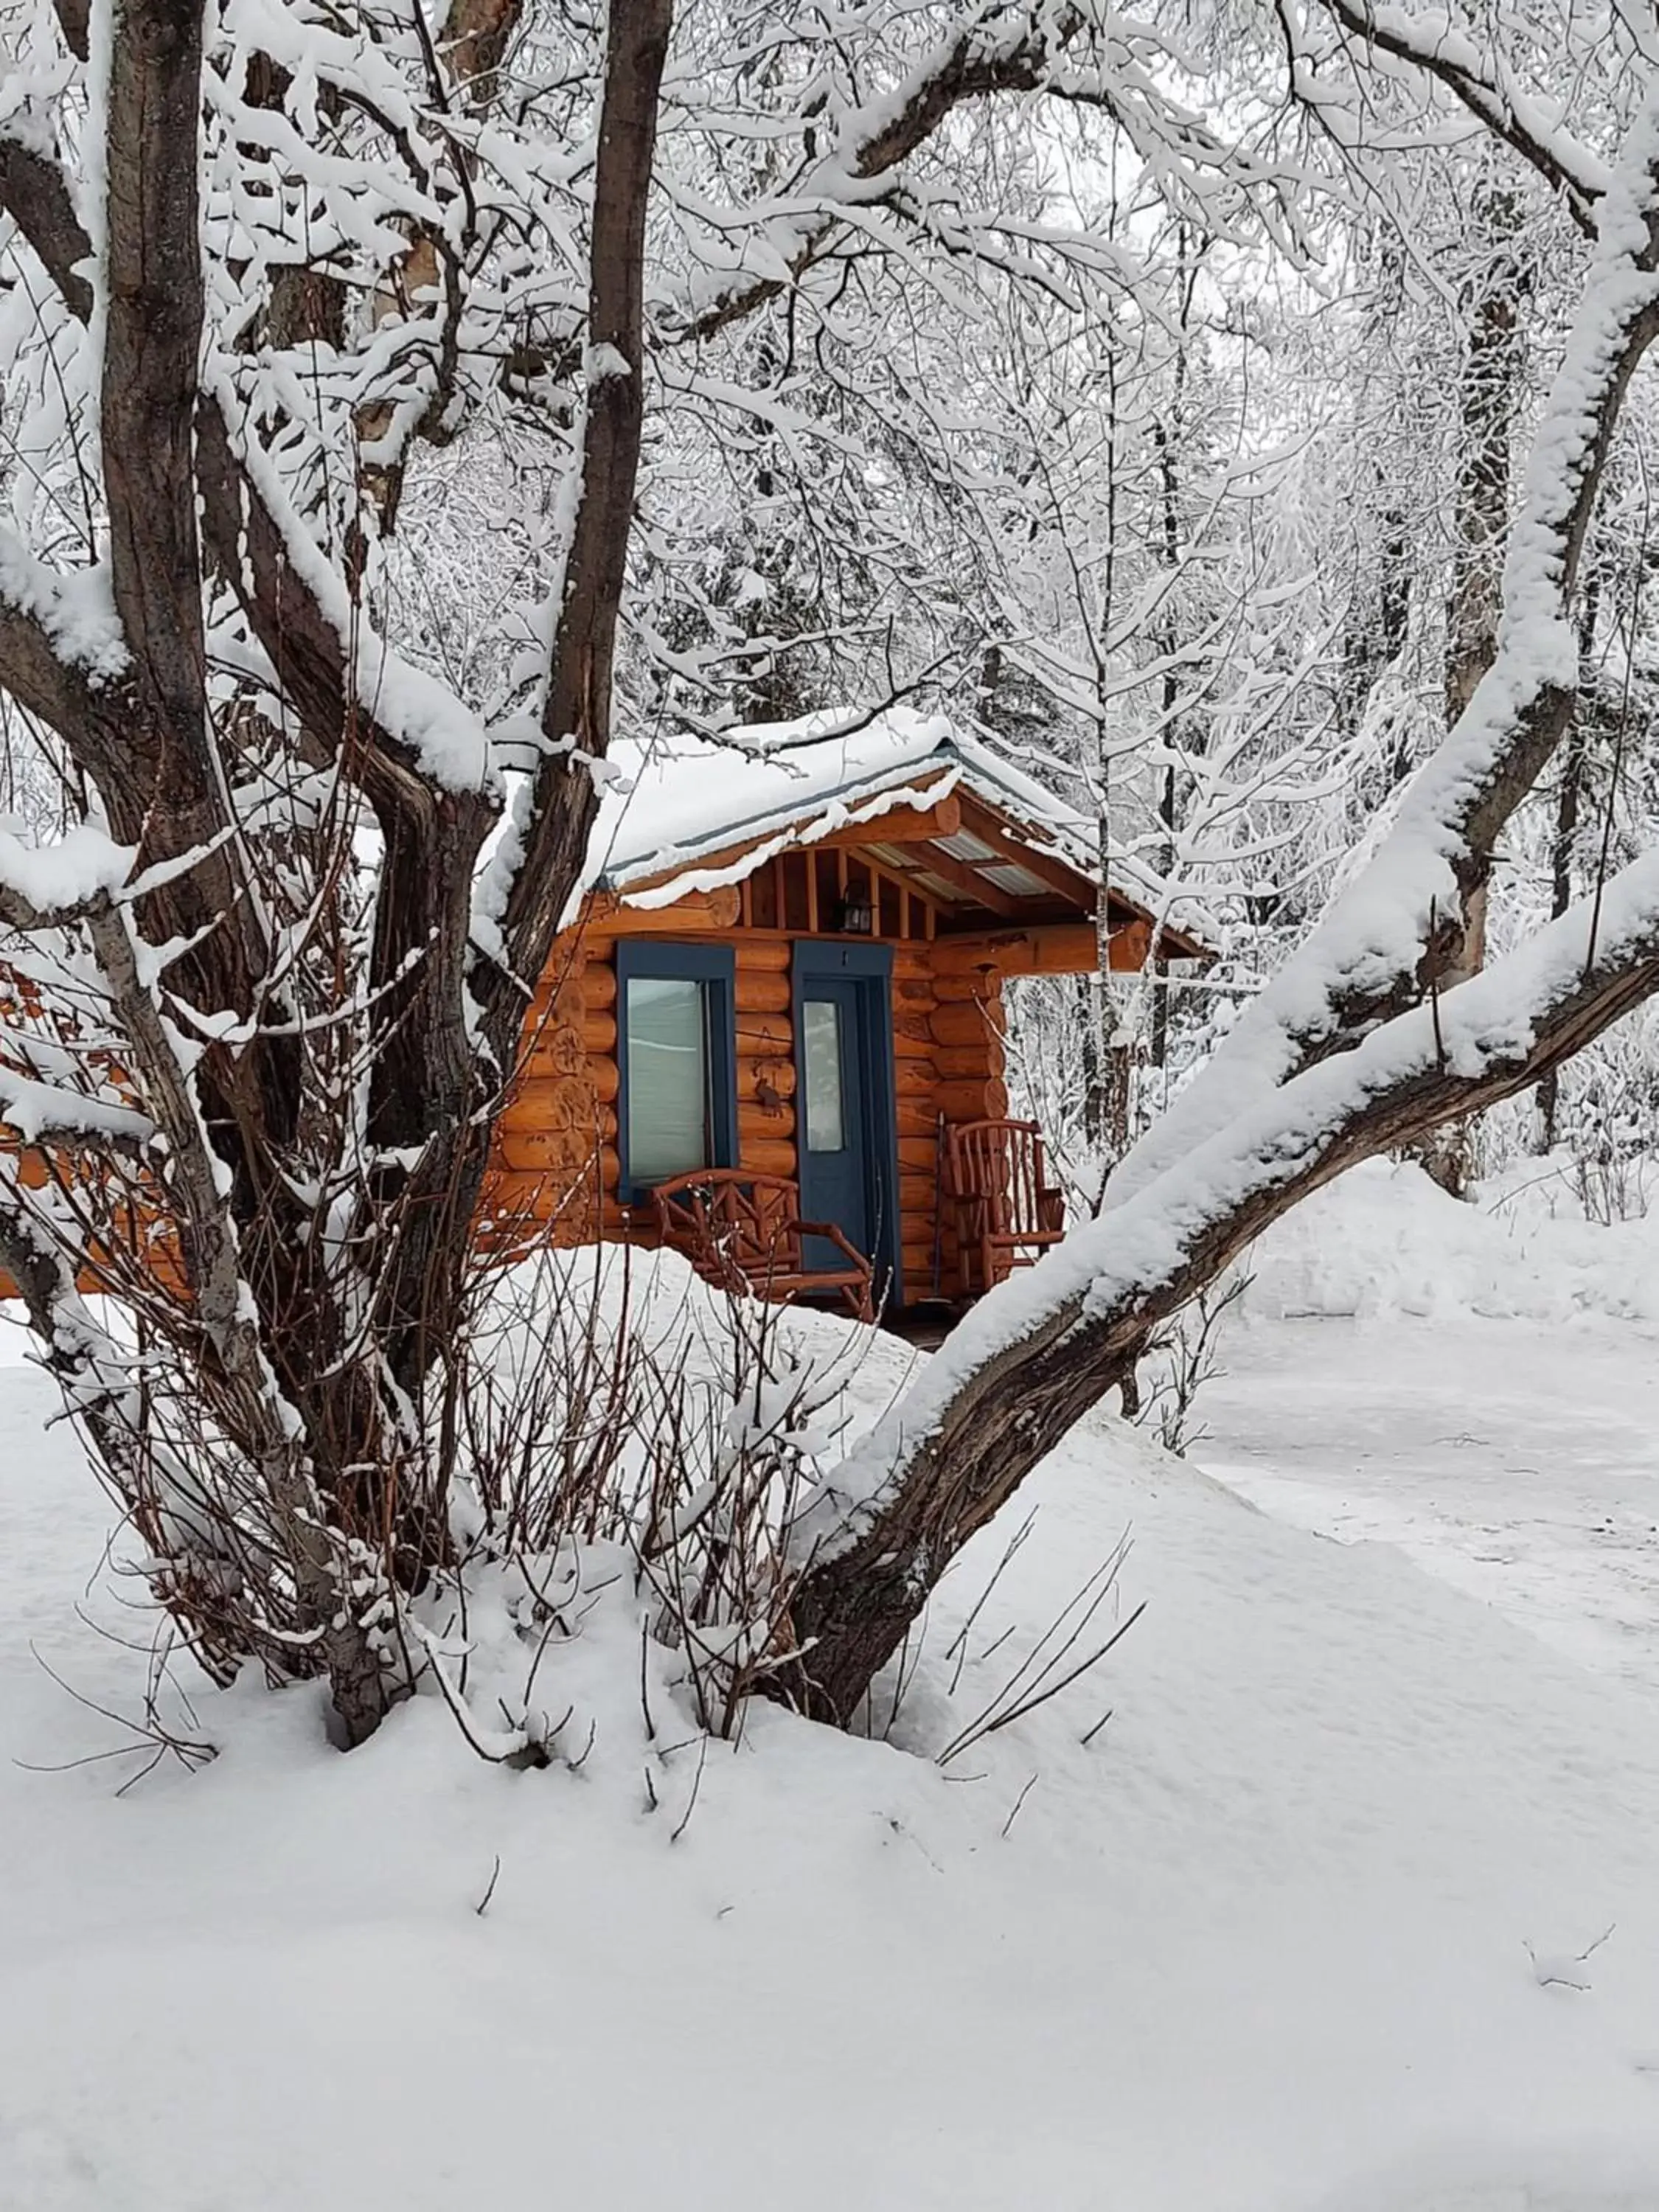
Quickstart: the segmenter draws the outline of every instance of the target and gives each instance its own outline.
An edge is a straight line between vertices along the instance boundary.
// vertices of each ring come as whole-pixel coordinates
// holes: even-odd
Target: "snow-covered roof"
[[[609,891],[639,907],[665,905],[689,894],[742,882],[781,851],[811,844],[836,831],[869,822],[878,842],[880,817],[899,808],[928,811],[952,794],[971,795],[1016,825],[1024,843],[1061,861],[1091,883],[1097,880],[1093,826],[1082,813],[944,717],[896,706],[872,717],[823,711],[794,722],[745,726],[720,742],[678,740],[656,747],[621,740],[611,748],[617,778],[605,793],[590,843],[585,889]],[[1132,868],[1114,866],[1113,891],[1150,911],[1162,902],[1158,887]]]

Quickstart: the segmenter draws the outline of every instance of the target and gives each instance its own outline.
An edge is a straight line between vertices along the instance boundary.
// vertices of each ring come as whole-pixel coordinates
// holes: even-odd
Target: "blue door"
[[[890,1296],[897,1255],[889,949],[803,940],[794,949],[794,987],[797,1084],[797,1148],[802,1213],[805,1219],[832,1222],[875,1267],[877,1296]],[[842,1259],[829,1240],[813,1238],[805,1249],[808,1266],[830,1269]]]

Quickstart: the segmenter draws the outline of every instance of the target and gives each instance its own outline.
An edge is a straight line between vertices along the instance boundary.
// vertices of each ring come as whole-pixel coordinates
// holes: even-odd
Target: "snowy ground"
[[[1659,2206],[1659,1716],[1651,1671],[1594,1672],[1389,1544],[1336,1545],[1263,1512],[1098,1418],[1035,1481],[1038,1521],[981,1617],[954,1695],[947,1645],[1002,1548],[987,1545],[946,1585],[892,1743],[852,1741],[765,1711],[737,1750],[646,1742],[635,1681],[621,1680],[582,1773],[505,1774],[470,1757],[436,1701],[419,1701],[349,1759],[323,1748],[313,1698],[241,1691],[198,1704],[222,1756],[196,1777],[166,1768],[118,1800],[121,1762],[35,1771],[117,1744],[118,1729],[65,1696],[34,1657],[113,1711],[132,1707],[144,1662],[78,1621],[73,1605],[97,1573],[103,1517],[34,1376],[10,1370],[0,1390],[0,2207],[26,2212],[495,2212],[509,2205],[725,2212],[1654,2212]],[[942,1771],[926,1756],[981,1707],[1127,1522],[1135,1534],[1122,1599],[1149,1607],[1103,1671]],[[1319,1404],[1293,1359],[1298,1342],[1370,1340],[1386,1374],[1433,1320],[1274,1321],[1273,1288],[1303,1265],[1291,1249],[1264,1257],[1249,1343],[1280,1381],[1228,1386],[1235,1465],[1279,1422],[1292,1480],[1314,1484]],[[1606,1318],[1629,1354],[1606,1393],[1638,1425],[1651,1350],[1644,1324]],[[1333,1386],[1329,1457],[1351,1456],[1363,1419]],[[874,1404],[904,1355],[884,1344],[865,1381]],[[1493,1428],[1470,1407],[1455,1432]]]
[[[1338,1539],[1384,1540],[1588,1665],[1659,1693],[1659,1222],[1587,1229],[1557,1183],[1534,1184],[1479,1212],[1445,1200],[1413,1171],[1370,1168],[1287,1223],[1257,1258],[1247,1325],[1225,1334],[1223,1375],[1203,1391],[1199,1417],[1209,1431],[1193,1455],[1214,1474],[1278,1516]]]
[[[1200,1411],[1212,1432],[1194,1454],[1211,1471],[1274,1515],[1347,1541],[1367,1538],[1390,1542],[1433,1572],[1495,1606],[1589,1667],[1625,1676],[1659,1697],[1659,1332],[1614,1322],[1548,1327],[1525,1322],[1448,1323],[1403,1319],[1382,1323],[1333,1320],[1255,1328],[1228,1341],[1229,1374],[1204,1394]]]

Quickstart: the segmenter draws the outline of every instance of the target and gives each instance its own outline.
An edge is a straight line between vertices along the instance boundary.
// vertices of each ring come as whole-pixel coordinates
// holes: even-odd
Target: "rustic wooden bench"
[[[973,1297],[990,1289],[1020,1266],[1029,1265],[1064,1235],[1064,1194],[1048,1182],[1044,1149],[1038,1125],[1029,1121],[985,1119],[945,1126],[945,1189],[955,1208],[962,1296]]]
[[[868,1322],[873,1318],[873,1272],[870,1259],[859,1252],[836,1224],[801,1220],[798,1188],[793,1181],[737,1169],[693,1170],[656,1184],[651,1191],[662,1242],[682,1253],[702,1279],[728,1291],[747,1291],[769,1299],[784,1300],[816,1294],[831,1295],[843,1302],[854,1318]],[[841,1255],[843,1266],[817,1267],[807,1265],[804,1248],[808,1238],[823,1239]]]

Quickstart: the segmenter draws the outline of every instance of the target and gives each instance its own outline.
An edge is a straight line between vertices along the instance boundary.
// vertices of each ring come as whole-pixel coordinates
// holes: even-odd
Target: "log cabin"
[[[894,709],[848,732],[825,731],[826,718],[738,733],[732,744],[633,764],[601,805],[584,884],[530,1010],[518,1083],[500,1124],[484,1197],[484,1234],[493,1244],[682,1242],[704,1271],[763,1274],[778,1295],[849,1291],[854,1310],[968,1300],[1060,1234],[1059,1199],[1047,1184],[1040,1130],[1011,1118],[1003,1053],[1008,978],[1095,971],[1100,953],[1092,823],[942,718]],[[1176,962],[1211,957],[1189,932],[1156,923],[1149,901],[1114,883],[1108,901],[1110,966],[1138,970],[1153,952]]]

